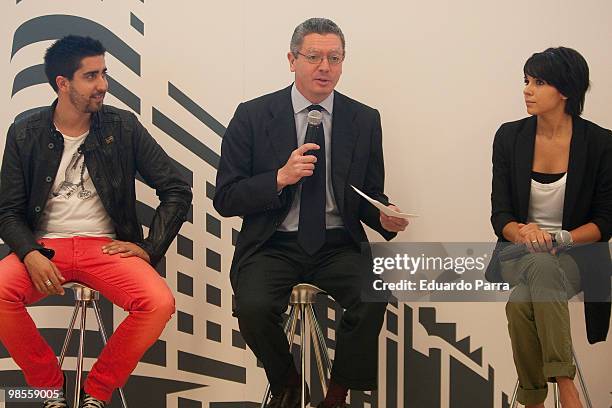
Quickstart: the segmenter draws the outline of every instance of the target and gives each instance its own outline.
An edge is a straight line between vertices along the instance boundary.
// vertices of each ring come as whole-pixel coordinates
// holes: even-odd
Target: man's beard
[[[71,89],[69,93],[69,98],[72,104],[80,111],[84,113],[94,113],[100,110],[102,106],[102,103],[97,103],[92,101],[91,98],[88,98],[81,95],[75,90]]]

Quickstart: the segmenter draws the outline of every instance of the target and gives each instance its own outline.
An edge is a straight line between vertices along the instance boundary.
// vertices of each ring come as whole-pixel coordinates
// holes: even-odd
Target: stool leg
[[[290,317],[291,321],[289,328],[288,338],[289,346],[289,352],[291,352],[291,350],[294,344],[295,335],[296,331],[298,318],[299,314],[299,307],[293,304]]]
[[[292,347],[295,330],[295,323],[296,319],[295,318],[297,311],[296,306],[291,305],[289,315],[286,321],[283,329],[289,341],[289,350],[290,352]],[[260,408],[264,408],[267,403],[270,396],[270,384],[268,383],[265,390],[264,397],[260,406]]]
[[[71,339],[79,309],[79,303],[80,302],[76,301],[72,317],[67,332],[62,348],[59,359],[59,367],[61,368]]]
[[[561,408],[559,396],[559,390],[558,383],[555,382],[553,385],[554,406],[556,408]]]
[[[107,336],[106,331],[104,327],[99,308],[97,300],[91,300],[92,304],[96,318],[98,323],[99,329],[103,344],[106,345],[107,343]],[[127,408],[127,404],[124,393],[123,389],[119,388],[118,390],[123,408]]]
[[[588,408],[592,408],[593,406],[590,399],[589,395],[580,365],[576,357],[575,351],[572,345],[572,352],[574,361],[577,368],[578,375],[580,387]]]
[[[306,330],[306,326],[305,305],[300,304],[299,306],[301,323],[301,380],[301,408],[306,408],[305,393],[305,386],[306,378],[305,380],[306,354],[306,344],[308,336]]]
[[[265,392],[264,397],[261,404],[260,403],[260,408],[265,408],[265,406],[267,403],[270,396],[270,385],[268,382]]]
[[[326,367],[327,373],[331,373],[332,366],[328,351],[327,350],[327,346],[324,335],[318,323],[314,325],[314,327],[317,334],[318,342],[321,347],[323,359]],[[317,322],[314,310],[310,305],[312,316],[314,322]]]
[[[311,348],[315,355],[317,367],[322,388],[324,395],[327,393],[327,374],[325,371],[321,355],[323,351],[322,348],[326,346],[320,344],[316,328],[318,325],[314,312],[312,304],[306,305],[306,310],[308,315],[309,321],[310,332],[312,340],[312,346]]]
[[[295,306],[292,305],[290,308],[290,311],[287,319],[284,325],[283,330],[286,336],[289,338],[288,336],[289,336],[293,321],[295,313],[294,308],[295,310]]]
[[[518,403],[517,401],[517,397],[519,385],[519,380],[517,379],[510,401],[509,407],[512,408],[517,408]]]
[[[77,363],[76,377],[75,388],[74,403],[74,407],[79,407],[80,398],[81,380],[83,368],[84,350],[84,346],[86,326],[87,305],[87,301],[80,301],[81,305],[80,339],[78,352]]]

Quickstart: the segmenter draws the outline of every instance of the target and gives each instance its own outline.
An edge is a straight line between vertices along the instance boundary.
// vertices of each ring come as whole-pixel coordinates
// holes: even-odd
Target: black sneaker
[[[69,408],[66,398],[65,399],[66,393],[66,377],[64,373],[64,382],[61,396],[58,398],[54,398],[45,400],[43,404],[43,408]]]
[[[69,407],[65,398],[66,397],[62,397],[55,399],[49,399],[45,400],[43,404],[43,408],[69,408]]]
[[[105,408],[106,406],[106,402],[95,398],[81,390],[81,392],[80,403],[79,408]]]

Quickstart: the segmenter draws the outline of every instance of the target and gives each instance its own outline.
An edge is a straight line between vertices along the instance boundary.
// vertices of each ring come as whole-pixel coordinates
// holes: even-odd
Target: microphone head
[[[554,236],[557,246],[562,247],[566,247],[571,246],[572,242],[572,238],[570,233],[568,232],[570,231],[562,230],[555,233]]]
[[[317,126],[321,124],[322,120],[323,117],[321,112],[317,110],[311,110],[308,114],[308,124],[313,126]]]

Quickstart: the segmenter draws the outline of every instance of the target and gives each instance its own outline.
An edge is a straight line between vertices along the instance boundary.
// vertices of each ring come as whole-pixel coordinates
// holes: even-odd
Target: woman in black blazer
[[[606,340],[610,318],[610,253],[607,243],[612,234],[612,132],[580,117],[589,83],[588,66],[583,57],[573,49],[558,47],[534,54],[524,64],[525,89],[524,96],[529,118],[503,124],[496,133],[493,146],[492,210],[491,221],[500,243],[487,272],[488,280],[509,282],[514,288],[506,308],[509,330],[519,381],[518,400],[527,407],[543,408],[547,393],[547,379],[559,383],[561,401],[564,408],[582,407],[573,379],[575,374],[567,300],[579,292],[584,290],[587,333],[590,343]],[[500,246],[503,241],[525,245],[530,253],[499,262]],[[573,247],[562,252],[553,247],[553,233],[571,237]],[[580,244],[602,242],[595,245]]]

